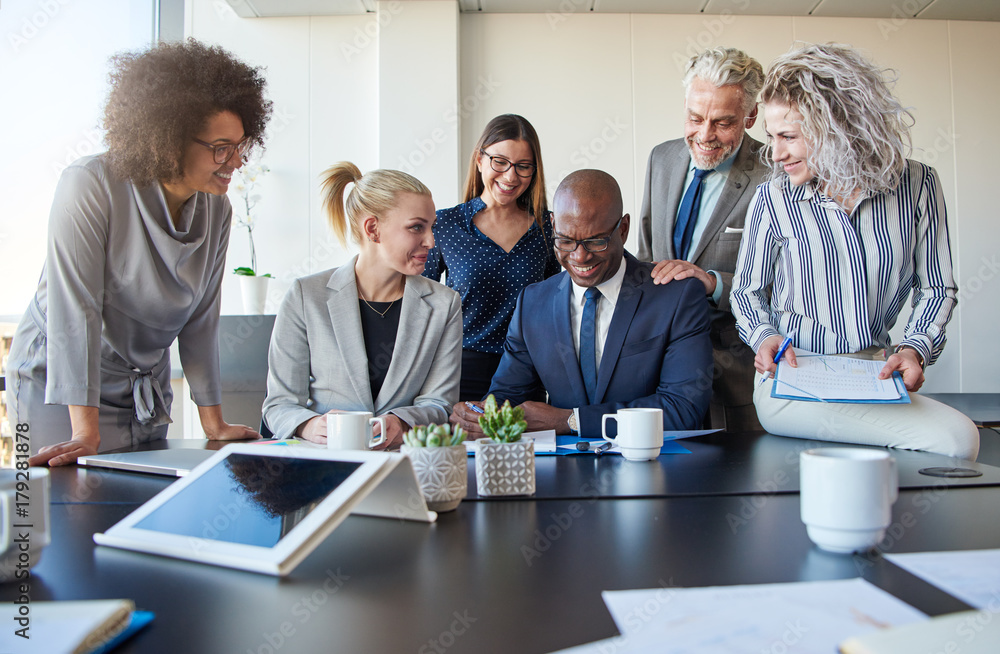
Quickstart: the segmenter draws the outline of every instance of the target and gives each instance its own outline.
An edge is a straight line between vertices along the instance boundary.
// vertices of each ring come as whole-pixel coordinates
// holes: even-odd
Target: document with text
[[[791,367],[784,359],[778,364],[771,397],[808,401],[849,402],[908,403],[909,397],[900,377],[896,375],[884,380],[877,378],[885,363],[878,361],[838,356],[830,356],[796,352],[797,367]]]

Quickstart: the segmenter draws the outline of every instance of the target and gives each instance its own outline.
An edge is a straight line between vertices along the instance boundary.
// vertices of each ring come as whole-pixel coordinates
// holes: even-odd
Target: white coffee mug
[[[663,431],[662,410],[658,408],[624,408],[613,414],[604,414],[602,418],[602,435],[605,440],[620,447],[623,456],[630,461],[643,461],[652,460],[658,457],[663,443]],[[608,419],[615,419],[618,425],[618,436],[612,440],[607,434],[607,423]]]
[[[47,468],[33,467],[25,470],[0,469],[0,582],[15,582],[28,579],[28,570],[38,562],[44,547],[51,542],[51,534],[49,513],[50,473]]]
[[[375,418],[371,412],[363,411],[343,411],[327,414],[327,439],[328,449],[341,450],[361,450],[370,449],[385,442],[386,436],[386,420],[384,416]],[[371,426],[377,422],[381,424],[381,433],[377,436],[373,436]]]
[[[874,546],[883,538],[891,520],[891,509],[898,496],[898,473],[895,460],[886,450],[853,448],[818,448],[800,452],[801,517],[811,540],[823,550],[838,553],[848,553],[867,550]]]

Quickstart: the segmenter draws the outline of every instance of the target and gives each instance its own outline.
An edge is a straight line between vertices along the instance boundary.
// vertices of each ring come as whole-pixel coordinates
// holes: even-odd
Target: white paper
[[[884,555],[889,561],[932,584],[975,608],[995,612],[1000,611],[1000,549],[984,550],[941,552],[928,552]]]
[[[522,439],[530,438],[534,439],[534,450],[536,453],[541,452],[556,452],[556,434],[555,430],[541,430],[543,431],[525,432],[521,435]],[[468,453],[473,453],[476,451],[476,442],[473,440],[466,440],[465,445]]]
[[[862,579],[701,588],[667,588],[625,591],[606,591],[601,595],[623,636],[567,651],[580,652],[656,652],[660,654],[725,654],[780,651],[802,654],[831,654],[844,639],[882,628],[926,620],[924,614]]]
[[[893,378],[878,380],[878,374],[884,366],[884,362],[836,356],[815,355],[796,351],[798,367],[794,368],[782,360],[777,367],[775,391],[783,396],[845,400],[892,400],[900,398],[900,393]]]

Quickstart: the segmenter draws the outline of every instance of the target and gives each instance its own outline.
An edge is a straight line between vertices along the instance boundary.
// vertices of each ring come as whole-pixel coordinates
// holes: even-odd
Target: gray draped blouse
[[[141,188],[114,178],[101,154],[78,160],[62,173],[51,211],[46,260],[36,293],[16,333],[8,367],[18,420],[29,420],[39,404],[100,406],[102,447],[107,440],[119,446],[129,441],[104,432],[113,424],[129,432],[138,424],[150,427],[169,423],[169,347],[176,338],[180,357],[196,405],[221,404],[218,334],[221,287],[233,211],[227,197],[198,192],[185,203],[176,225],[171,221],[160,183]],[[69,438],[70,434],[44,435],[44,441],[60,442]],[[105,412],[129,414],[110,421],[104,419]],[[32,441],[32,451],[44,444]]]

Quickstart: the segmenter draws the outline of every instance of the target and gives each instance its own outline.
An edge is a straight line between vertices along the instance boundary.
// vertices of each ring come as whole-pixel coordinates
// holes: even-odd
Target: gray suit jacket
[[[752,404],[753,378],[753,352],[739,338],[730,308],[730,292],[746,215],[757,185],[762,182],[769,169],[758,159],[762,144],[745,134],[723,191],[700,241],[694,246],[692,262],[704,270],[714,270],[720,274],[723,286],[718,306],[712,306],[711,315],[715,370],[711,416],[713,426],[719,426],[719,407],[744,407]],[[690,154],[684,139],[676,139],[658,145],[652,150],[647,167],[642,205],[639,217],[639,236],[638,259],[645,261],[658,261],[675,258],[672,237],[677,211],[684,192],[684,184],[690,162]],[[750,405],[751,424],[726,425],[730,431],[759,428]]]
[[[458,401],[462,346],[461,296],[441,284],[419,276],[407,276],[403,295],[399,325],[392,358],[378,398],[372,398],[354,271],[355,258],[342,267],[295,280],[277,314],[269,348],[267,394],[263,407],[264,420],[277,438],[291,438],[299,425],[332,409],[370,411],[377,416],[391,412],[410,425],[448,422],[452,404]]]

